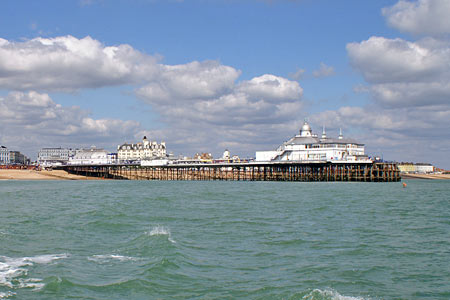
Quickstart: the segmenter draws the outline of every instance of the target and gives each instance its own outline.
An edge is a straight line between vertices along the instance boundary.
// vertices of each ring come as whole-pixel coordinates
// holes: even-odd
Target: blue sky
[[[272,149],[296,133],[304,118],[308,118],[317,132],[325,125],[330,135],[337,135],[340,126],[349,135],[366,143],[369,154],[383,154],[384,158],[402,161],[430,162],[449,169],[449,109],[448,72],[437,67],[449,63],[448,27],[444,17],[450,7],[447,0],[387,1],[339,1],[311,0],[289,1],[176,1],[140,0],[118,1],[107,0],[75,1],[6,1],[0,2],[0,38],[5,41],[0,51],[0,102],[4,115],[0,123],[0,143],[22,151],[33,157],[43,146],[62,146],[75,147],[95,145],[112,150],[120,143],[138,141],[144,133],[154,139],[167,141],[168,149],[177,154],[192,155],[200,151],[212,152],[217,157],[226,148],[239,155],[253,156],[255,150]],[[121,47],[120,54],[113,58],[105,56],[107,47]],[[412,69],[409,58],[419,59]],[[430,83],[430,74],[439,79]]]

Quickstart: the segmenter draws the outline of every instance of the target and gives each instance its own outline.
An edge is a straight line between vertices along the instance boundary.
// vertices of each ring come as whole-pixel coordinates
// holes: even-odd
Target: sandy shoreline
[[[450,174],[403,174],[401,175],[402,179],[450,179]]]
[[[98,180],[101,178],[81,176],[70,174],[67,172],[62,170],[44,171],[29,170],[9,169],[0,169],[0,180]]]

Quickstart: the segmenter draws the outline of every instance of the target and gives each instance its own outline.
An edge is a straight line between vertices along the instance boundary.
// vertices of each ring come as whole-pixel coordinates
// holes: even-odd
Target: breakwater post
[[[383,182],[397,182],[401,180],[400,172],[395,163],[389,163],[327,162],[251,162],[247,163],[219,163],[187,164],[179,163],[160,166],[143,166],[135,164],[100,165],[73,165],[60,167],[68,172],[73,174],[110,179],[135,180],[198,180],[251,181],[332,181]]]

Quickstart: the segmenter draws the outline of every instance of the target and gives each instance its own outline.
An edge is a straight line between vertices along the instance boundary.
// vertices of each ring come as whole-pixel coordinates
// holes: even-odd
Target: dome
[[[312,130],[309,124],[305,121],[303,125],[300,130],[300,136],[312,136]]]
[[[305,122],[302,127],[301,130],[302,131],[311,131],[311,129],[310,125],[306,122]]]
[[[223,154],[222,158],[225,159],[230,159],[231,155],[229,150],[227,149],[226,149]]]

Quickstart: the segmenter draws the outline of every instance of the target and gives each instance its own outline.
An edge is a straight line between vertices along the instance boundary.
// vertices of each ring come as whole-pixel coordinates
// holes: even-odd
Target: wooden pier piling
[[[214,180],[239,181],[330,181],[383,182],[396,182],[401,180],[400,173],[395,163],[375,163],[343,162],[339,163],[327,162],[256,162],[248,163],[216,163],[194,164],[172,164],[161,166],[142,166],[135,164],[97,165],[72,165],[60,167],[72,174],[110,179],[135,180]]]

